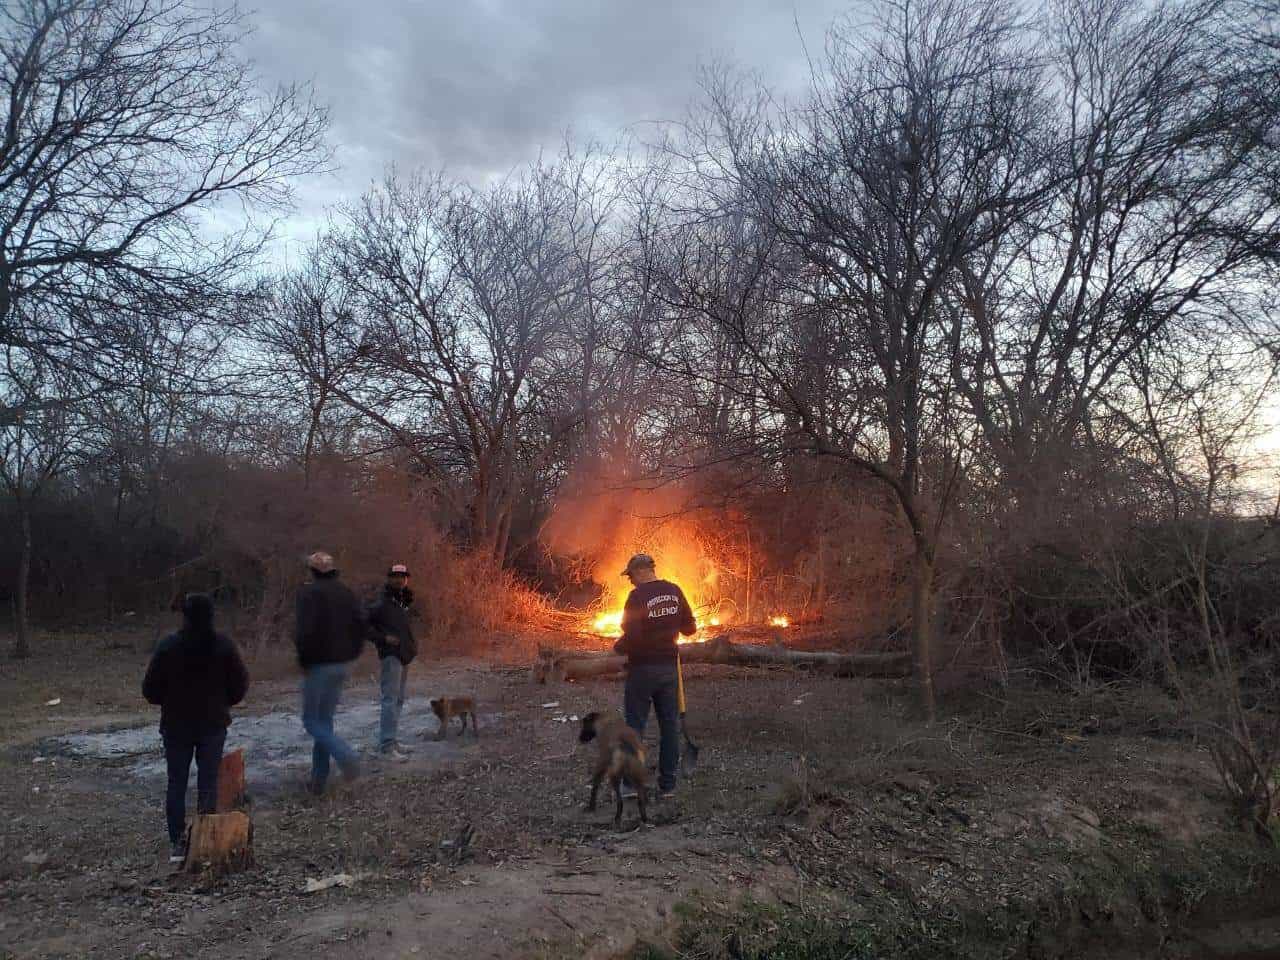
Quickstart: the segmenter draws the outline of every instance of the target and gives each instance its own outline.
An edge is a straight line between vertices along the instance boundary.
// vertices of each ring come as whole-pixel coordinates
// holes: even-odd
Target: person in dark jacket
[[[410,611],[414,597],[408,585],[409,573],[405,564],[395,564],[388,570],[387,581],[380,595],[369,607],[370,636],[380,659],[381,712],[380,717],[380,748],[383,755],[401,761],[408,760],[408,752],[397,740],[398,723],[405,697],[408,667],[416,655],[416,643],[410,623]]]
[[[615,651],[629,658],[624,693],[625,720],[628,726],[643,736],[651,703],[657,715],[660,733],[659,772],[659,795],[665,799],[675,790],[679,753],[678,662],[677,635],[693,636],[697,628],[692,609],[680,588],[675,583],[657,578],[653,558],[645,554],[635,554],[621,574],[630,579],[634,586],[625,603],[622,621],[622,636],[615,645]]]
[[[334,718],[350,666],[362,649],[367,628],[363,610],[355,595],[339,580],[332,555],[318,550],[309,556],[307,561],[313,580],[301,588],[297,596],[295,641],[299,662],[303,670],[303,726],[314,741],[309,789],[316,795],[323,793],[329,776],[331,758],[336,762],[347,780],[354,780],[359,774],[358,758],[354,749],[336,734],[334,727]]]
[[[161,706],[160,729],[164,745],[168,776],[166,812],[172,862],[185,860],[184,838],[186,793],[193,754],[197,765],[198,812],[215,813],[218,772],[227,730],[231,720],[229,708],[243,701],[250,680],[241,656],[231,640],[213,629],[214,610],[212,600],[206,594],[187,594],[182,603],[183,627],[160,642],[151,658],[143,683],[143,694],[148,702]]]

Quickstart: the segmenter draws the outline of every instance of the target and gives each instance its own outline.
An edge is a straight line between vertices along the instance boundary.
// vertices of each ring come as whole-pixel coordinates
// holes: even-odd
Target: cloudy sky
[[[697,93],[699,67],[723,59],[756,70],[771,84],[784,89],[801,89],[809,75],[801,35],[813,54],[821,53],[826,27],[850,7],[849,0],[437,0],[259,0],[247,16],[256,31],[248,48],[268,81],[309,80],[332,110],[333,137],[342,169],[337,175],[305,186],[300,198],[303,208],[288,230],[296,239],[312,231],[328,203],[359,194],[393,162],[402,167],[446,167],[456,176],[479,181],[557,148],[567,129],[576,137],[611,140],[627,126],[680,117]]]
[[[360,195],[392,162],[403,168],[444,166],[454,175],[477,183],[537,157],[540,150],[556,151],[567,130],[577,138],[611,140],[631,125],[680,118],[697,95],[699,68],[719,59],[752,69],[778,90],[801,91],[809,78],[804,46],[820,57],[827,27],[839,16],[857,12],[857,0],[472,0],[255,0],[244,0],[254,32],[248,49],[268,82],[310,81],[332,112],[332,136],[341,170],[300,187],[298,214],[287,225],[278,251],[287,263],[323,222],[326,206]],[[1280,427],[1260,445],[1280,465]],[[1279,400],[1266,419],[1280,424]]]

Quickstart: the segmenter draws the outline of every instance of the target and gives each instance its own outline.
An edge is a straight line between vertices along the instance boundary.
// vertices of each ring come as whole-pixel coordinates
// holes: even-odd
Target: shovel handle
[[[682,718],[686,712],[686,703],[680,658],[677,655],[677,688],[678,712]]]

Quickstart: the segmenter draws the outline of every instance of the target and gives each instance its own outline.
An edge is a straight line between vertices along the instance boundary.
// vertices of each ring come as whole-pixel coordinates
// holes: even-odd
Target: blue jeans
[[[396,655],[381,657],[380,689],[381,693],[380,736],[380,746],[383,751],[389,750],[396,744],[399,717],[405,700],[408,666],[402,664]]]
[[[311,787],[318,792],[324,789],[330,770],[330,757],[334,759],[347,778],[354,778],[358,773],[357,753],[334,731],[334,719],[342,688],[348,674],[349,665],[345,663],[331,663],[312,666],[306,670],[303,683],[303,724],[307,733],[314,738]]]
[[[625,684],[624,699],[626,724],[642,736],[652,704],[656,713],[660,729],[659,790],[670,790],[675,787],[679,758],[678,674],[675,661],[629,665]]]
[[[182,839],[185,827],[186,796],[193,754],[197,765],[197,788],[198,812],[202,814],[214,813],[216,809],[218,775],[226,734],[225,729],[211,732],[177,731],[162,732],[167,770],[166,817],[170,842],[177,845]]]

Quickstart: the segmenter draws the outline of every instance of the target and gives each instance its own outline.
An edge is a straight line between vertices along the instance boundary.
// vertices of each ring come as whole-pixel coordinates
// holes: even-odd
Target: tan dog
[[[458,717],[461,721],[460,737],[466,731],[468,715],[471,720],[473,735],[478,737],[478,726],[476,722],[474,702],[473,698],[468,696],[434,698],[429,701],[432,710],[438,718],[440,725],[436,739],[446,738],[448,725],[452,717]]]
[[[592,811],[596,810],[598,791],[602,780],[607,778],[614,793],[616,804],[614,827],[620,826],[623,808],[621,785],[624,778],[636,789],[640,821],[647,824],[646,803],[647,775],[645,750],[637,734],[614,715],[592,712],[582,718],[579,742],[597,741],[597,757],[593,769],[590,799],[586,809]]]

